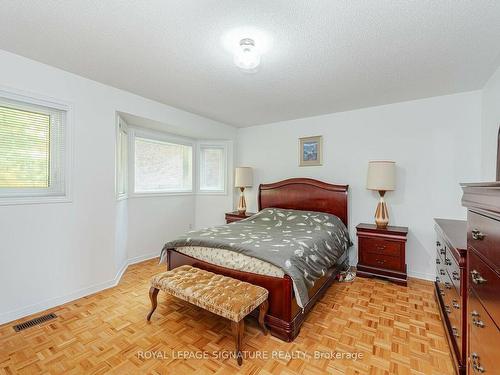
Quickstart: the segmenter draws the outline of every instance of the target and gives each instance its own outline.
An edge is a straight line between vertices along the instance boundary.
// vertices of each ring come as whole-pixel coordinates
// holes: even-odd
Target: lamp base
[[[379,191],[380,197],[380,199],[375,212],[375,223],[378,229],[386,229],[388,225],[389,221],[389,216],[387,207],[386,203],[384,199],[385,191]]]
[[[240,187],[240,196],[238,205],[237,210],[240,215],[244,215],[246,212],[246,202],[244,194],[244,187]]]

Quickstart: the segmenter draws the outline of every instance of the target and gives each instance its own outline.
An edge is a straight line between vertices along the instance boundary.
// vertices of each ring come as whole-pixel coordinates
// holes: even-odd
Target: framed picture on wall
[[[318,166],[322,165],[322,136],[313,136],[309,137],[299,138],[299,166]]]

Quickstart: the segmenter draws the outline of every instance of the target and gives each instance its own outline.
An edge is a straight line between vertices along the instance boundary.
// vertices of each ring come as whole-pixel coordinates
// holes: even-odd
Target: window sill
[[[117,195],[116,200],[118,201],[127,200],[128,198],[128,194],[119,194],[121,195]]]
[[[129,198],[149,198],[157,197],[178,196],[186,196],[195,195],[195,193],[191,191],[187,192],[171,192],[151,193],[137,193],[129,194]]]
[[[71,197],[67,196],[40,196],[38,197],[0,197],[0,206],[7,205],[28,205],[43,204],[66,203],[71,203],[72,201]]]

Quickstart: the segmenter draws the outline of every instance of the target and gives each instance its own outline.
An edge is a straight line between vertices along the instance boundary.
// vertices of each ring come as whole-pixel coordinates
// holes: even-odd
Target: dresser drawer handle
[[[440,290],[441,297],[442,295],[444,297],[446,294],[444,291]]]
[[[452,306],[456,309],[460,309],[460,306],[456,300],[452,300]]]
[[[376,261],[377,263],[382,265],[385,264],[386,260],[376,259]]]
[[[452,263],[450,259],[445,259],[445,264],[448,265],[452,265]]]
[[[439,284],[440,280],[440,279],[437,275],[436,278],[436,282],[438,282]]]
[[[477,229],[473,229],[471,233],[472,233],[472,238],[475,240],[483,240],[485,238],[485,234],[482,233],[482,232]]]
[[[456,327],[452,327],[453,336],[457,338],[459,337],[458,329]]]
[[[474,317],[479,317],[479,313],[477,311],[473,310],[471,313],[471,316]]]
[[[451,284],[449,282],[445,282],[445,288],[447,289],[451,289]]]
[[[444,306],[445,311],[449,314],[451,314],[451,310],[449,306],[447,305]]]
[[[479,319],[474,318],[473,317],[472,322],[476,327],[483,328],[485,327],[485,325],[483,321]]]
[[[386,246],[384,245],[378,245],[376,246],[377,250],[385,250],[386,248]]]
[[[436,259],[436,264],[441,264],[441,262],[439,258]]]
[[[481,365],[480,367],[479,359],[479,355],[476,353],[471,353],[471,360],[473,369],[474,369],[480,372],[480,373],[484,373],[485,371],[485,370]]]
[[[440,253],[441,255],[445,255],[446,251],[443,247],[441,250],[440,248]]]
[[[457,271],[453,271],[452,275],[453,279],[454,280],[460,281],[458,280],[460,280],[459,273]]]
[[[440,269],[440,275],[445,275],[445,273],[444,269]]]
[[[439,247],[441,246],[441,243],[438,241],[436,241],[436,246]]]
[[[487,282],[487,280],[483,278],[477,270],[473,270],[469,273],[471,273],[471,276],[473,283],[477,285],[482,284]]]

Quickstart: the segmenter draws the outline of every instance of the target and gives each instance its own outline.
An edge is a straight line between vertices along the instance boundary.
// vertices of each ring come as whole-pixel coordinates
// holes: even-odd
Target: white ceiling
[[[312,1],[286,0],[70,0],[64,1],[0,0],[0,48],[13,52],[170,105],[236,126],[247,126],[481,88],[500,61],[500,1],[412,0],[316,0]],[[256,74],[244,74],[233,65],[232,56],[223,47],[223,38],[230,30],[250,26],[272,39],[272,47],[262,58],[260,69]]]

